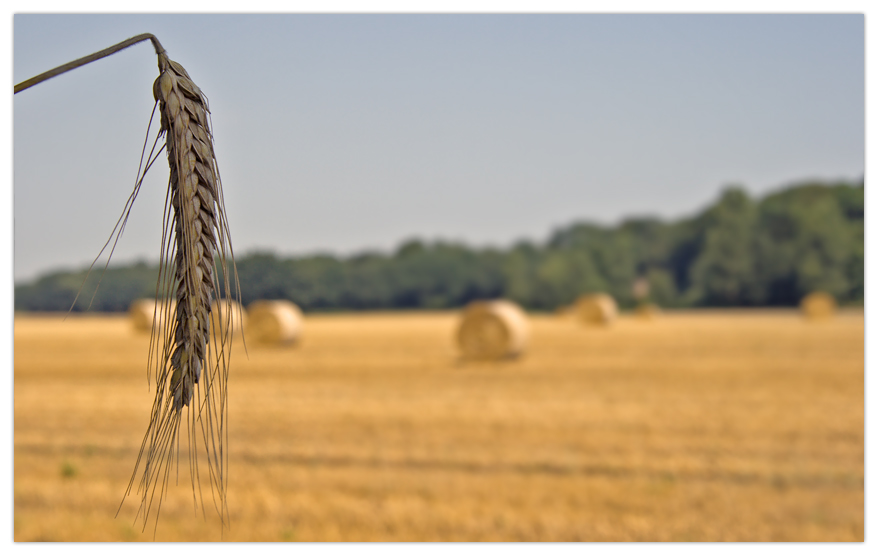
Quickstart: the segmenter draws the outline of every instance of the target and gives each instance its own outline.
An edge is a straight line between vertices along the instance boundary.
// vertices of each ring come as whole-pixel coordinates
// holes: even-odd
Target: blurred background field
[[[256,541],[374,540],[855,541],[864,540],[865,14],[770,14],[70,14],[14,14],[14,83],[149,30],[208,95],[239,282],[215,297],[236,297],[247,309],[248,352],[237,342],[229,387],[229,529],[222,533],[211,503],[195,512],[185,452],[155,530],[134,525],[139,497],[129,497],[115,518],[141,445],[155,391],[147,382],[148,333],[136,330],[128,311],[148,330],[161,286],[158,260],[168,177],[161,159],[140,187],[122,239],[98,256],[130,193],[154,100],[155,57],[143,44],[14,96],[14,540],[209,540]]]
[[[136,332],[124,314],[16,314],[14,325],[14,537],[16,541],[209,541],[480,541],[862,541],[864,537],[864,319],[862,310],[844,310],[828,320],[808,321],[793,309],[664,311],[651,321],[624,314],[609,327],[584,327],[565,315],[531,314],[530,347],[520,359],[488,363],[462,362],[453,340],[459,314],[443,311],[307,314],[301,342],[291,347],[235,344],[230,382],[229,507],[232,527],[222,535],[212,506],[194,512],[187,466],[181,461],[179,484],[170,488],[155,532],[132,525],[139,498],[129,496],[115,520],[146,426],[154,391],[147,386],[146,361],[150,335]]]

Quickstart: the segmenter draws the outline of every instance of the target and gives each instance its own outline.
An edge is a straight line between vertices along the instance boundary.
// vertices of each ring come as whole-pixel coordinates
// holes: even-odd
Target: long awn
[[[154,318],[147,367],[157,386],[148,425],[125,496],[129,495],[136,482],[141,501],[135,520],[142,519],[144,529],[154,508],[156,525],[171,474],[180,455],[180,429],[186,426],[188,441],[188,463],[192,483],[193,503],[202,507],[200,452],[206,456],[207,472],[214,503],[224,527],[227,523],[228,445],[227,402],[232,326],[211,327],[211,302],[219,302],[223,319],[232,319],[232,297],[241,298],[219,172],[215,154],[207,99],[180,64],[169,59],[159,41],[152,34],[142,34],[54,69],[16,85],[14,93],[145,40],[151,40],[158,58],[159,76],[154,82],[153,92],[160,117],[160,130],[145,162],[141,160],[134,189],[111,236],[115,248],[143,180],[162,150],[166,151],[170,172],[164,211],[158,282],[156,292],[158,318]],[[166,139],[163,148],[157,145],[162,136]]]

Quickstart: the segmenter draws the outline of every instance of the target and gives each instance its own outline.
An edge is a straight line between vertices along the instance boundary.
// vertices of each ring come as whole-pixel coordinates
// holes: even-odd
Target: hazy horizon
[[[268,250],[283,257],[322,252],[343,256],[365,251],[389,252],[408,239],[460,241],[472,246],[507,247],[522,239],[542,243],[554,230],[581,220],[610,226],[630,217],[683,218],[705,208],[728,186],[740,185],[756,198],[807,180],[860,181],[865,167],[865,40],[863,15],[19,15],[14,15],[14,83],[143,32],[153,32],[210,99],[219,162],[236,255]],[[151,88],[157,73],[152,47],[144,43],[14,95],[14,282],[24,282],[50,271],[86,267],[104,244],[132,188],[153,102]],[[158,258],[167,169],[163,155],[145,182],[113,261],[115,265]]]

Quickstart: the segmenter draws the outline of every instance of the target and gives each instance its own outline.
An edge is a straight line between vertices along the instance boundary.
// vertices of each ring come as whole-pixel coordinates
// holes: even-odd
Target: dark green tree
[[[754,304],[760,295],[759,286],[754,279],[754,238],[756,231],[757,207],[742,188],[730,188],[724,192],[719,202],[704,215],[701,248],[690,269],[690,295],[694,303],[702,305],[732,306]]]

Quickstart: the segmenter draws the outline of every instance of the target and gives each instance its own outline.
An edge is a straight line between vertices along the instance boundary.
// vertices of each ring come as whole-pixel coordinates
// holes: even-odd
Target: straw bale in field
[[[289,344],[298,340],[301,334],[303,325],[302,313],[298,306],[288,300],[258,300],[250,304],[247,309],[247,330],[248,336],[259,342],[273,344]]]
[[[660,314],[661,310],[658,305],[651,303],[640,303],[635,310],[635,315],[639,318],[645,320],[653,320]]]
[[[618,317],[618,308],[616,302],[610,295],[602,293],[597,294],[587,294],[578,298],[575,304],[575,314],[580,321],[587,324],[598,325],[608,325]]]
[[[574,311],[574,307],[571,305],[560,305],[555,309],[554,313],[556,316],[566,318],[571,316]]]
[[[836,302],[833,296],[824,292],[817,291],[809,294],[801,300],[800,307],[806,318],[815,319],[827,318],[831,317],[836,310]]]
[[[211,330],[216,330],[218,334],[225,332],[228,325],[231,325],[231,331],[233,336],[241,333],[244,329],[246,325],[246,315],[242,306],[236,301],[223,299],[218,302],[214,300],[211,304],[210,320],[211,322]]]
[[[138,299],[131,303],[128,313],[136,331],[151,332],[154,320],[156,321],[159,327],[173,315],[175,310],[175,303],[172,299],[170,306],[163,308],[155,299],[144,298]]]
[[[464,309],[457,333],[458,344],[464,358],[473,359],[494,360],[518,356],[524,351],[529,337],[529,327],[526,313],[516,304],[507,300],[474,301]]]
[[[638,277],[634,282],[632,286],[632,293],[635,299],[640,300],[645,300],[649,295],[650,289],[650,285],[648,279],[644,277]]]

